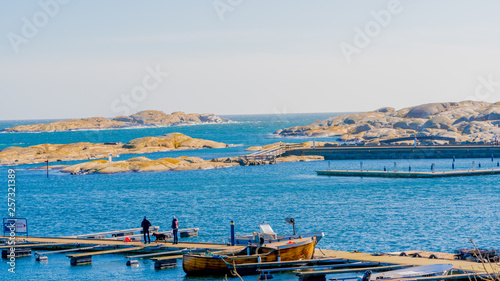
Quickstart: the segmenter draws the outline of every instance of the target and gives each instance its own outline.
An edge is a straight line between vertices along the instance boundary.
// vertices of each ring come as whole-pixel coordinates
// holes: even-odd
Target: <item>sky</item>
[[[2,0],[0,12],[0,120],[53,119],[127,115],[148,109],[172,112],[231,114],[264,114],[368,111],[387,106],[398,109],[424,103],[469,100],[500,101],[500,22],[498,1],[414,0],[333,0],[299,1],[295,0],[135,1],[58,0],[16,1]]]

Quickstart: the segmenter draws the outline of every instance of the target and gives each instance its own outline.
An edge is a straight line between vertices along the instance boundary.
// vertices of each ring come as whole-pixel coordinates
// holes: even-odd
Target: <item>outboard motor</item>
[[[372,274],[372,271],[371,270],[367,270],[363,275],[361,281],[369,281]]]

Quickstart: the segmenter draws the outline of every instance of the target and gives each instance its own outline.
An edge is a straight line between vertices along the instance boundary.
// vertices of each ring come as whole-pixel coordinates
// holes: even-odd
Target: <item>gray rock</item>
[[[405,117],[410,118],[427,118],[433,115],[435,115],[446,110],[446,109],[443,103],[432,103],[428,104],[425,104],[413,107],[406,115]]]
[[[395,113],[396,111],[394,108],[390,107],[385,107],[375,110],[375,112],[380,112],[384,113],[391,114]]]
[[[357,134],[363,132],[368,131],[374,128],[372,126],[368,124],[364,124],[364,125],[357,126],[355,130],[354,134]]]
[[[438,116],[428,120],[428,121],[423,124],[422,128],[426,128],[443,129],[449,129],[451,126],[453,122],[448,118],[443,116]]]
[[[410,121],[398,121],[400,122],[396,122],[393,126],[393,128],[398,129],[398,128],[403,129],[407,129],[411,128],[409,126]]]
[[[492,106],[483,112],[478,116],[474,119],[477,121],[496,120],[500,120],[500,106]]]
[[[483,122],[473,121],[474,122],[470,122],[463,130],[463,134],[472,134],[479,133],[485,131],[486,131],[488,126]]]

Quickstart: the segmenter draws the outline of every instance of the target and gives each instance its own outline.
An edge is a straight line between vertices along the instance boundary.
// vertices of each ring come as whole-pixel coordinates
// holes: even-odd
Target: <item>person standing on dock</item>
[[[174,215],[171,227],[173,230],[173,235],[174,239],[173,244],[178,244],[178,230],[179,224],[177,219]]]
[[[150,241],[150,237],[149,228],[151,225],[150,221],[148,219],[147,221],[146,215],[143,220],[141,225],[143,229],[144,241],[145,244],[151,243]],[[146,239],[147,237],[147,241]]]

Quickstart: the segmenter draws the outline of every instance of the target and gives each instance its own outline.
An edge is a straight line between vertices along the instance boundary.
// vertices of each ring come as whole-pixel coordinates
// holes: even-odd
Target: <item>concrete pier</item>
[[[318,175],[328,176],[347,177],[373,177],[396,178],[434,178],[449,177],[470,176],[489,175],[500,174],[500,169],[491,169],[489,170],[478,170],[456,171],[430,172],[413,172],[391,171],[371,171],[349,170],[322,170],[316,171]]]
[[[283,154],[284,156],[295,155],[315,155],[324,156],[325,160],[378,159],[411,159],[454,158],[485,158],[500,157],[500,146],[488,145],[444,145],[442,146],[353,146],[326,147],[306,148],[295,148],[288,150]]]

